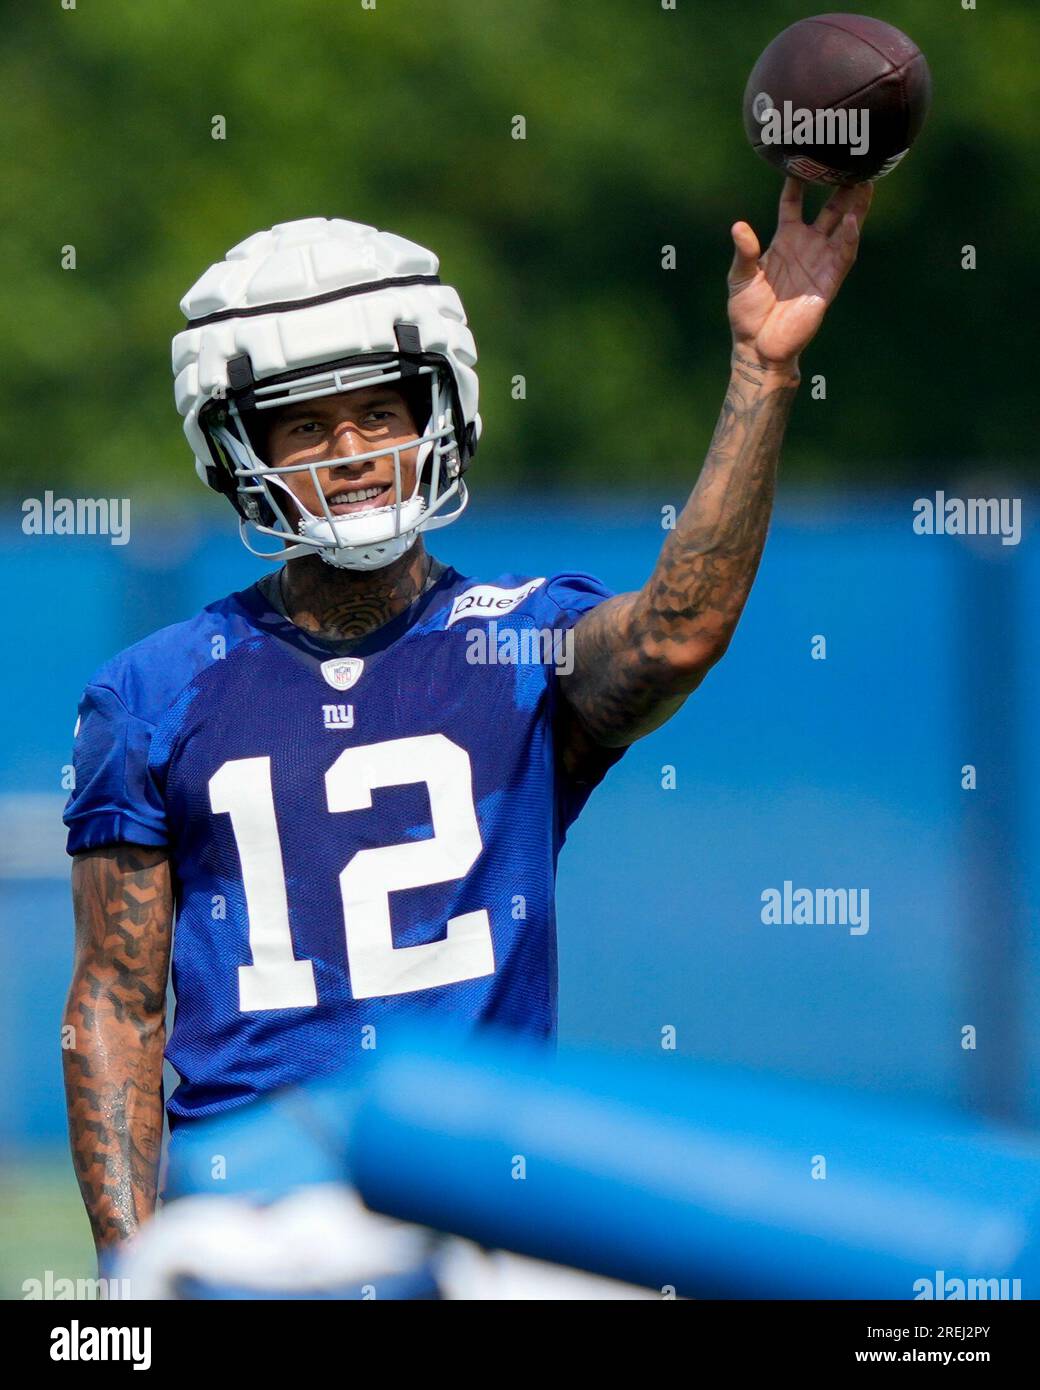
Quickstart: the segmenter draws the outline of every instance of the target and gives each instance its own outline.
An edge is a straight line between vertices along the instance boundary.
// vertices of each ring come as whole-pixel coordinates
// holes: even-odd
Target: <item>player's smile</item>
[[[389,505],[394,499],[394,487],[392,479],[386,483],[357,482],[336,486],[330,484],[323,489],[332,515],[350,514]]]

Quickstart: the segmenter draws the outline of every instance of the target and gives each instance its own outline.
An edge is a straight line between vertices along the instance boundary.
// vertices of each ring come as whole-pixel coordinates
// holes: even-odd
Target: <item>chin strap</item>
[[[386,542],[371,546],[343,547],[334,549],[322,548],[319,552],[323,561],[337,568],[365,571],[371,571],[385,567],[404,555],[411,547],[418,535],[418,528]]]
[[[288,559],[317,554],[325,562],[337,568],[371,571],[387,566],[406,552],[418,537],[420,528],[416,527],[387,541],[358,546],[333,548],[326,545],[303,542],[288,544],[275,551],[261,551],[250,543],[247,520],[239,519],[239,532],[242,543],[251,554],[270,563],[281,564]]]

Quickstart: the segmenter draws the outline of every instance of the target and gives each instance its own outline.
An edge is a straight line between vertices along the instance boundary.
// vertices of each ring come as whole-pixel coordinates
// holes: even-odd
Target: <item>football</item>
[[[754,150],[772,165],[809,183],[852,184],[883,178],[904,156],[922,128],[931,100],[931,76],[925,56],[906,34],[881,20],[861,15],[837,13],[803,19],[784,30],[764,50],[751,72],[743,98],[743,125]]]

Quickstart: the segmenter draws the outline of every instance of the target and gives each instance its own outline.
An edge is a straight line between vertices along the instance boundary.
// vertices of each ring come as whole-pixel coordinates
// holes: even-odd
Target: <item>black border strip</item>
[[[386,289],[420,284],[435,285],[442,284],[438,275],[412,275],[388,278],[378,281],[368,282],[314,296],[309,298],[219,311],[187,321],[187,329],[205,326],[217,322],[238,318],[285,312],[318,305],[357,295]]]

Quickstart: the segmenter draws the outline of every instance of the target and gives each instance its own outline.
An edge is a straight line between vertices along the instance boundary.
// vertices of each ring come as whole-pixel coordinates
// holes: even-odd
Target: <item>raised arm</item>
[[[77,855],[72,873],[76,934],[75,966],[64,1017],[63,1060],[71,1147],[79,1184],[99,1252],[130,1237],[154,1211],[163,1121],[162,1071],[165,1040],[165,1003],[172,932],[173,904],[170,867],[166,851],[125,844]]]
[[[658,727],[679,708],[728,647],[755,578],[772,508],[777,466],[786,424],[799,381],[799,354],[814,335],[856,256],[862,224],[871,200],[871,184],[836,192],[811,226],[802,220],[802,183],[788,178],[782,195],[776,236],[764,257],[752,228],[742,221],[733,226],[734,258],[729,274],[729,317],[733,343],[728,389],[700,477],[647,582],[637,591],[616,596],[589,612],[574,628],[574,669],[560,681],[572,718],[565,726],[565,756],[573,765],[583,740],[606,746],[624,746]]]

